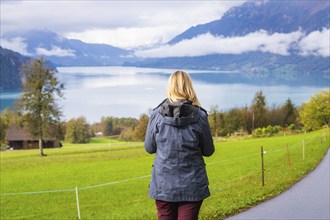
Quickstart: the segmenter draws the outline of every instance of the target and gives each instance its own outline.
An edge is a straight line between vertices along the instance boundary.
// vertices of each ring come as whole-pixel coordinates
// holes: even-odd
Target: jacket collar
[[[159,106],[159,112],[164,118],[164,123],[174,126],[183,126],[197,122],[199,118],[199,108],[193,105],[191,101],[186,100],[182,100],[178,102],[173,103],[166,99]]]

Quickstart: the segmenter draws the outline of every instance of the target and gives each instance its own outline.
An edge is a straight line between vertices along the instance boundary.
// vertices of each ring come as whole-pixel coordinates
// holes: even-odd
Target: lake
[[[66,97],[60,102],[65,119],[69,119],[74,117],[85,116],[90,123],[99,121],[102,116],[129,117],[133,117],[137,118],[143,113],[148,113],[148,110],[155,107],[165,98],[165,94],[167,79],[174,70],[168,69],[145,68],[114,66],[109,66],[105,67],[58,67],[58,77],[65,85],[64,96]],[[220,110],[225,111],[234,107],[239,107],[250,106],[256,92],[262,90],[265,96],[268,106],[277,105],[282,105],[289,97],[295,105],[300,105],[304,102],[309,101],[310,97],[322,90],[328,89],[327,87],[311,86],[305,86],[301,85],[295,86],[290,85],[272,84],[265,78],[263,82],[253,83],[245,83],[239,72],[232,72],[206,71],[201,70],[184,70],[189,73],[193,81],[194,88],[203,107],[208,110],[214,105],[218,105]],[[1,109],[11,105],[19,97],[19,93],[14,91],[9,91],[0,93]]]

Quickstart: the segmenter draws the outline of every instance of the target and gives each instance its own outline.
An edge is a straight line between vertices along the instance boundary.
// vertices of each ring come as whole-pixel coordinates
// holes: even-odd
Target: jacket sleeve
[[[152,153],[156,153],[157,147],[156,145],[155,134],[157,122],[156,121],[156,111],[158,110],[154,110],[151,115],[149,120],[146,132],[145,140],[144,145],[145,150],[149,153],[152,154]]]
[[[203,112],[202,113],[200,123],[202,130],[200,142],[200,146],[202,150],[202,155],[207,157],[212,155],[214,153],[215,149],[211,132],[210,127],[208,120],[207,114]]]

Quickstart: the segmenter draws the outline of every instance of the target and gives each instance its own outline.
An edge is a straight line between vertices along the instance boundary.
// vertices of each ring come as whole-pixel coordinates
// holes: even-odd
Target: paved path
[[[226,219],[229,220],[245,220],[249,219],[258,220],[265,220],[269,219],[276,220],[280,219],[285,220],[293,219],[300,220],[319,220],[330,219],[330,197],[329,186],[330,188],[329,179],[329,166],[330,150],[328,150],[327,154],[316,169],[307,175],[300,181],[294,185],[288,190],[278,196],[239,214]]]

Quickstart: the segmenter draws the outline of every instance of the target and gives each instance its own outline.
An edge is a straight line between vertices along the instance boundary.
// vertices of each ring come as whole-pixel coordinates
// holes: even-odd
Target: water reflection
[[[65,99],[61,102],[64,115],[66,119],[83,115],[87,118],[89,122],[99,121],[102,116],[130,117],[134,117],[138,118],[140,114],[148,112],[148,109],[155,107],[165,98],[165,92],[168,76],[176,70],[128,67],[63,67],[58,69],[59,71],[58,75],[60,79],[65,85],[64,95]],[[190,73],[193,81],[196,92],[204,108],[208,109],[213,105],[218,105],[221,110],[227,110],[234,107],[250,106],[252,99],[257,91],[262,90],[266,96],[267,106],[276,105],[282,105],[289,97],[297,106],[302,103],[308,101],[310,97],[323,89],[327,89],[327,87],[308,86],[272,85],[266,81],[252,84],[250,83],[241,83],[239,78],[234,82],[227,82],[239,73],[227,72],[185,70]],[[10,98],[16,99],[19,94],[14,93],[1,94],[1,104]]]

